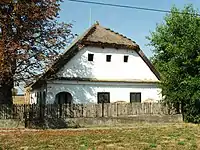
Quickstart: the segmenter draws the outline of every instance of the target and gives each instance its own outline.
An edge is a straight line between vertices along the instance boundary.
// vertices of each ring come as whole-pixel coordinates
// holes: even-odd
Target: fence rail
[[[66,105],[68,104],[62,105],[49,104],[45,105],[26,105],[28,104],[20,105],[0,105],[0,119],[14,119],[35,118],[40,118],[44,117],[53,118],[64,118],[62,119],[69,118],[89,118],[94,117],[92,118],[99,117],[122,117],[126,116],[127,117],[137,115],[168,115],[177,113],[178,112],[174,109],[168,109],[170,108],[159,103],[106,103],[102,104],[78,104]]]

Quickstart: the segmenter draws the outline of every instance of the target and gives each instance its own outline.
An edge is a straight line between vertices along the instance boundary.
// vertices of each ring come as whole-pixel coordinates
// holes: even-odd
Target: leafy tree
[[[12,90],[14,83],[21,82],[28,82],[38,77],[40,73],[44,71],[52,61],[56,59],[61,49],[63,49],[70,41],[73,36],[71,33],[71,29],[72,25],[64,23],[59,23],[55,20],[58,16],[59,8],[62,0],[0,0],[0,103],[5,103],[12,104]]]
[[[183,116],[185,121],[193,122],[198,123],[200,122],[200,17],[197,10],[194,9],[192,5],[186,5],[183,10],[181,10],[175,7],[171,8],[171,13],[166,15],[162,24],[157,25],[156,30],[152,32],[150,37],[147,38],[150,40],[150,45],[154,47],[154,51],[153,62],[158,70],[161,74],[161,81],[160,85],[162,89],[163,101],[168,104],[174,105],[179,103],[182,107]]]
[[[12,90],[12,96],[17,96],[18,93],[18,89],[14,88]]]

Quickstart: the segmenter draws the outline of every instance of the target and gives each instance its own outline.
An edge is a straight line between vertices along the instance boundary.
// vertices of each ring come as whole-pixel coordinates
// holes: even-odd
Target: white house
[[[125,101],[126,102],[144,102],[150,100],[156,102],[161,99],[161,89],[159,89],[157,85],[159,81],[159,74],[136,43],[130,39],[122,35],[107,28],[102,27],[97,23],[90,28],[81,36],[76,39],[66,51],[52,66],[48,71],[44,73],[42,77],[30,86],[30,103],[93,103]]]

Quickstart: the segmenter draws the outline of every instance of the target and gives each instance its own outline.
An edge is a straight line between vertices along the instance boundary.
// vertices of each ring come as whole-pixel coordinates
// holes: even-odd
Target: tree
[[[71,29],[72,25],[64,23],[58,23],[56,20],[60,7],[61,0],[1,0],[0,3],[0,103],[12,104],[12,90],[14,83],[21,82],[28,82],[38,77],[40,73],[44,71],[52,61],[56,59],[61,50],[70,42],[73,37],[71,33]]]
[[[12,90],[12,96],[17,96],[18,93],[18,89],[14,88]]]
[[[163,102],[173,105],[177,104],[181,104],[184,118],[185,121],[194,122],[200,122],[200,58],[200,17],[197,10],[194,9],[192,5],[188,5],[182,10],[177,9],[179,8],[174,7],[171,9],[171,13],[165,16],[164,21],[162,24],[157,25],[156,30],[152,32],[150,37],[147,38],[150,40],[150,45],[154,47],[153,52],[154,50],[153,62],[156,67],[161,75],[161,81],[160,85],[162,89],[163,98]]]

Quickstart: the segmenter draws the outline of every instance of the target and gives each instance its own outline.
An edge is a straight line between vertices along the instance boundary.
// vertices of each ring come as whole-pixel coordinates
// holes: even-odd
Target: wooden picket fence
[[[174,109],[170,109],[166,106],[161,105],[163,104],[157,103],[106,103],[102,104],[74,104],[70,105],[66,104],[60,105],[51,104],[43,105],[26,105],[28,104],[20,105],[11,105],[13,106],[5,105],[0,105],[0,119],[21,119],[21,120],[29,118],[31,119],[34,118],[42,118],[46,117],[55,118],[64,118],[62,119],[71,118],[81,118],[86,117],[84,118],[99,117],[119,117],[128,116],[126,117],[137,115],[168,115],[175,114],[178,112]]]

